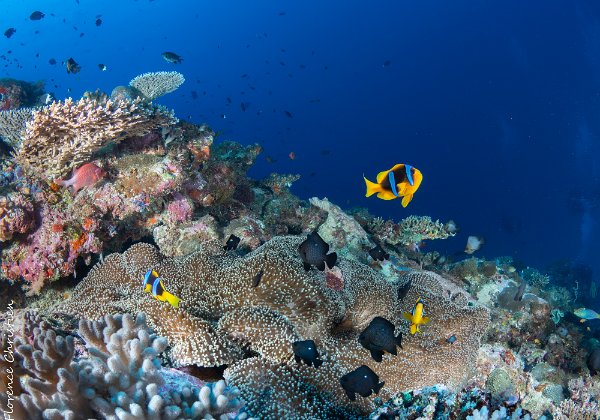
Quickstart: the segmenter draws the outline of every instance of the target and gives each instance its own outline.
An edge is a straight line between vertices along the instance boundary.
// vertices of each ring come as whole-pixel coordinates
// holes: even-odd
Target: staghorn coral
[[[550,281],[550,277],[547,275],[540,272],[534,268],[528,267],[522,271],[521,276],[530,286],[535,287],[542,289],[547,286]]]
[[[184,83],[185,79],[181,73],[174,71],[167,72],[163,71],[159,72],[150,72],[139,75],[130,81],[129,85],[142,93],[146,100],[152,101],[159,97],[172,92],[179,88]]]
[[[160,108],[145,104],[139,100],[131,101],[114,101],[98,102],[92,99],[82,99],[75,102],[70,97],[69,99],[35,110],[31,120],[27,122],[24,139],[16,154],[16,160],[28,175],[45,180],[65,176],[74,168],[88,162],[93,154],[110,143],[117,143],[128,137],[144,135],[164,125],[176,124],[176,120],[172,113]]]
[[[18,148],[22,140],[26,127],[26,123],[32,118],[33,108],[22,108],[15,110],[10,110],[0,111],[0,136],[4,142],[14,149]]]
[[[182,417],[191,419],[210,418],[230,418],[227,414],[238,411],[242,405],[238,390],[226,386],[224,381],[197,388],[180,376],[161,368],[159,356],[166,348],[166,340],[149,332],[143,315],[119,315],[105,317],[99,321],[80,321],[78,333],[86,343],[87,356],[75,357],[74,337],[61,337],[47,324],[30,315],[28,322],[29,329],[37,322],[32,332],[32,345],[26,344],[23,336],[19,338],[16,353],[20,358],[16,359],[28,378],[21,382],[23,387],[12,394],[0,393],[0,407],[13,413],[16,418],[39,419],[43,418],[54,419],[98,418],[111,419],[173,419]]]
[[[255,411],[249,410],[253,415],[278,417],[293,398],[295,408],[287,414],[307,417],[340,404],[351,410],[371,410],[373,397],[351,404],[339,384],[339,377],[362,364],[370,366],[386,384],[379,395],[385,398],[398,391],[443,382],[456,387],[468,377],[479,347],[479,341],[489,322],[488,310],[474,304],[467,293],[446,279],[429,272],[412,272],[395,281],[390,281],[360,262],[341,259],[339,266],[344,282],[342,291],[328,288],[325,273],[304,270],[296,251],[303,237],[276,237],[244,257],[224,252],[221,243],[207,242],[197,253],[177,258],[165,257],[149,244],[136,244],[122,254],[113,254],[92,269],[87,278],[76,287],[72,297],[55,308],[55,312],[93,318],[113,312],[147,312],[149,324],[169,340],[175,365],[195,364],[202,366],[231,365],[225,374],[242,392],[242,396]],[[422,297],[432,321],[419,336],[405,335],[402,351],[396,356],[388,356],[377,364],[357,340],[358,335],[375,316],[386,317],[405,333],[409,324],[401,322],[401,313],[412,309],[417,297]],[[167,290],[181,298],[179,310],[158,301],[142,291],[140,280],[150,267],[158,271]],[[315,339],[324,362],[316,376],[313,368],[294,363],[291,343],[296,339]],[[398,302],[398,288],[410,281],[412,285],[404,299]],[[258,271],[263,272],[259,285],[251,287]],[[453,344],[447,343],[445,338],[454,334],[458,340]],[[264,392],[254,389],[256,382],[259,378]],[[276,397],[275,402],[267,403],[268,396]],[[255,359],[244,359],[249,355],[258,354]],[[295,388],[305,390],[293,396]]]

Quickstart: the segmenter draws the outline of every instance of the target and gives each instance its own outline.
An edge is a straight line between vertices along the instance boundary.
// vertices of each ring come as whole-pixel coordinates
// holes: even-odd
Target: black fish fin
[[[326,261],[327,265],[330,269],[334,267],[337,260],[337,253],[333,252],[327,255],[326,256]]]
[[[298,364],[299,363],[301,362],[301,358],[299,356],[295,355],[294,358],[295,356],[295,360]]]
[[[389,260],[390,256],[390,255],[389,253],[385,253],[383,259],[385,260]]]
[[[305,262],[303,262],[303,266],[305,270],[305,271],[309,271],[311,268],[311,264],[309,264]]]
[[[374,360],[378,362],[382,362],[382,360],[383,352],[379,350],[370,350],[371,355]]]
[[[344,390],[346,394],[351,401],[355,401],[356,399],[355,393],[350,391],[345,388],[344,389]]]
[[[396,335],[396,344],[402,349],[403,349],[402,344],[402,335],[401,331],[397,337]]]
[[[319,359],[315,359],[313,362],[314,366],[317,368],[318,368],[322,365],[323,361]]]
[[[396,344],[394,343],[392,343],[389,349],[386,349],[389,353],[395,356],[397,353]]]
[[[374,390],[377,395],[383,386],[384,386],[385,382],[380,382],[379,384],[375,385]]]
[[[321,260],[323,261],[321,261],[317,264],[316,265],[317,269],[320,271],[324,271],[325,269],[325,261]]]

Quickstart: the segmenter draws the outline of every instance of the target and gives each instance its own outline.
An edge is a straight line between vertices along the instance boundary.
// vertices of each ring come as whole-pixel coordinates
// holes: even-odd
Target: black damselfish
[[[352,401],[356,400],[356,393],[364,397],[368,397],[374,392],[377,394],[383,386],[385,382],[379,382],[379,378],[377,374],[366,365],[363,365],[353,371],[341,377],[340,382],[349,399]]]
[[[369,254],[373,259],[377,261],[381,261],[389,259],[390,256],[388,252],[387,254],[383,248],[382,248],[380,244],[377,244],[374,248],[369,250]]]
[[[307,235],[307,239],[300,244],[299,248],[299,252],[303,262],[304,267],[306,271],[310,270],[311,266],[315,266],[319,271],[324,271],[326,266],[332,269],[337,260],[337,254],[334,252],[327,254],[329,250],[329,246],[320,236],[315,230],[312,234]]]
[[[315,342],[312,340],[305,340],[303,341],[297,341],[292,344],[293,348],[294,354],[295,359],[298,363],[302,361],[306,364],[310,366],[314,366],[317,368],[321,366],[323,362],[320,358],[318,351],[317,351]]]
[[[370,351],[371,355],[376,362],[381,362],[384,351],[397,356],[396,346],[400,346],[402,349],[402,335],[401,331],[397,336],[394,335],[395,327],[391,322],[381,317],[375,317],[370,323],[366,329],[361,332],[358,339],[359,343],[364,347]]]
[[[240,242],[240,238],[232,234],[231,234],[226,243],[223,249],[227,251],[231,250],[235,250]]]

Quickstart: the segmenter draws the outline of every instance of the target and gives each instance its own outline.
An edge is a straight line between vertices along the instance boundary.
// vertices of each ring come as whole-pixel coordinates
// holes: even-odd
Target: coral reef
[[[159,97],[172,92],[179,88],[183,84],[185,80],[182,74],[175,71],[167,72],[161,71],[163,72],[150,72],[139,75],[130,81],[129,85],[140,92],[146,100],[151,101]]]
[[[160,356],[167,346],[166,340],[151,333],[146,325],[144,316],[140,314],[134,318],[130,315],[105,316],[101,321],[80,321],[78,333],[85,343],[85,350],[80,355],[73,336],[60,336],[45,322],[34,316],[28,315],[26,321],[26,332],[15,340],[16,365],[24,380],[19,381],[20,389],[13,389],[11,393],[4,392],[0,393],[0,405],[5,413],[9,412],[16,418],[60,418],[69,419],[99,417],[111,418],[173,419],[182,417],[193,419],[220,417],[229,418],[228,414],[237,412],[242,406],[238,391],[229,387],[222,381],[199,388],[186,380],[185,376],[174,374],[161,367]]]
[[[4,196],[0,196],[0,243],[12,239],[13,235],[22,234],[26,233],[34,227],[35,223],[34,207],[32,202],[25,195],[15,192]]]
[[[339,377],[361,364],[371,365],[386,383],[380,395],[384,396],[416,386],[424,386],[442,382],[457,387],[466,379],[475,359],[480,340],[489,322],[487,310],[475,304],[464,291],[438,275],[426,272],[407,273],[404,279],[391,282],[366,266],[350,260],[342,260],[339,264],[344,280],[344,290],[336,291],[328,288],[324,273],[304,270],[296,251],[302,237],[276,237],[242,258],[225,252],[219,244],[205,243],[198,252],[181,258],[169,258],[162,255],[153,247],[145,244],[135,245],[124,253],[107,256],[76,288],[71,298],[55,308],[55,312],[93,319],[108,313],[124,311],[132,313],[142,311],[148,314],[148,323],[161,335],[167,337],[172,348],[170,354],[175,365],[195,364],[201,366],[230,365],[225,375],[239,388],[250,407],[261,407],[273,415],[264,405],[265,394],[248,389],[257,385],[245,370],[249,363],[262,373],[280,378],[274,383],[264,381],[263,386],[272,389],[282,407],[298,379],[311,385],[305,400],[287,414],[318,413],[308,397],[317,390],[356,410],[349,402],[339,384]],[[433,321],[422,335],[407,337],[398,356],[386,358],[379,364],[374,363],[369,353],[357,342],[358,335],[376,315],[385,317],[406,331],[407,325],[400,320],[400,313],[411,310],[418,296],[428,302],[428,312]],[[298,338],[315,340],[328,364],[315,378],[314,368],[299,367],[292,359],[291,339]],[[166,289],[181,298],[179,310],[172,308],[144,293],[140,284],[143,275],[150,267],[160,273]],[[412,284],[407,296],[399,302],[397,288],[408,281]],[[355,405],[364,410],[372,409],[372,401],[366,399]],[[252,287],[254,277],[261,269],[263,274],[258,287]],[[457,343],[449,344],[445,339],[452,334],[457,337]],[[291,372],[285,376],[267,373],[282,370]],[[245,359],[254,352],[259,354],[258,359]],[[337,405],[330,401],[322,403],[329,407]]]
[[[2,78],[0,81],[0,111],[15,110],[19,108],[28,107],[39,105],[44,95],[44,82],[31,83],[24,81],[7,78]]]
[[[8,110],[0,111],[0,136],[5,143],[12,148],[16,150],[20,146],[26,127],[26,123],[32,118],[33,108],[22,108],[14,110]]]
[[[177,122],[172,113],[161,108],[147,105],[138,100],[100,103],[92,99],[82,99],[75,102],[70,98],[64,101],[56,102],[49,106],[37,109],[32,114],[32,119],[27,122],[25,135],[16,155],[16,160],[28,175],[44,179],[51,179],[66,176],[69,171],[89,161],[92,155],[110,143],[117,143],[129,137],[144,135],[162,126],[168,126]]]

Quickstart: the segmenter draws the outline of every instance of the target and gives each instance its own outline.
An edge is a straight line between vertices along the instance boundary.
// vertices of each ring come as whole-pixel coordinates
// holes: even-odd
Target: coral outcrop
[[[372,409],[373,397],[351,405],[339,383],[339,377],[364,363],[376,371],[385,385],[379,396],[386,398],[396,392],[441,382],[454,386],[462,385],[474,364],[480,339],[489,322],[488,310],[474,303],[466,292],[441,276],[428,272],[412,272],[391,282],[360,262],[342,259],[338,264],[345,283],[342,291],[328,288],[325,272],[305,271],[296,251],[303,237],[276,237],[244,257],[224,252],[221,244],[205,243],[197,253],[177,258],[166,257],[148,244],[136,244],[122,254],[112,254],[94,268],[83,282],[76,287],[71,298],[55,308],[55,312],[93,319],[110,313],[143,311],[147,313],[149,324],[169,341],[173,363],[179,365],[217,366],[227,364],[226,378],[241,389],[243,397],[258,416],[306,415],[339,409],[339,403],[351,412]],[[421,336],[404,335],[403,348],[397,356],[386,356],[382,363],[373,362],[369,352],[358,343],[357,336],[375,316],[382,316],[394,323],[398,330],[406,332],[408,324],[402,320],[402,312],[411,310],[418,296],[425,300],[431,321]],[[162,278],[166,289],[182,299],[178,310],[142,291],[141,280],[148,269],[155,269]],[[291,343],[297,339],[314,339],[325,362],[319,369],[297,364],[293,359]],[[403,299],[398,300],[398,290],[410,282],[411,286]],[[258,272],[262,272],[259,284],[253,287]],[[457,338],[453,344],[446,341],[451,334]],[[276,404],[266,403],[266,398],[276,398]],[[294,393],[299,387],[304,390],[300,396]]]
[[[8,110],[0,111],[0,136],[4,142],[14,149],[17,149],[21,143],[26,127],[26,123],[32,118],[33,108],[21,108],[14,110]]]
[[[139,75],[130,81],[129,85],[139,91],[143,95],[146,100],[152,101],[159,97],[172,92],[179,88],[183,84],[185,80],[182,74],[175,71],[167,72],[161,71],[163,72],[150,72]]]
[[[16,155],[16,160],[26,173],[33,177],[44,179],[64,177],[73,169],[89,161],[92,155],[110,143],[115,144],[129,137],[145,135],[158,128],[176,123],[177,121],[171,112],[159,107],[154,107],[139,100],[129,101],[113,101],[99,102],[93,99],[82,99],[76,102],[70,98],[35,110],[26,125],[25,135]]]
[[[223,381],[200,388],[162,368],[159,357],[166,347],[167,341],[149,331],[143,315],[139,314],[135,318],[130,315],[106,316],[98,321],[80,321],[78,333],[85,343],[86,354],[78,356],[74,336],[60,336],[48,324],[36,317],[29,316],[27,328],[30,334],[18,337],[15,343],[17,368],[25,379],[19,383],[22,388],[0,393],[0,408],[19,419],[74,419],[85,418],[122,419],[229,418],[228,413],[236,413],[242,406],[238,391],[227,386]]]

